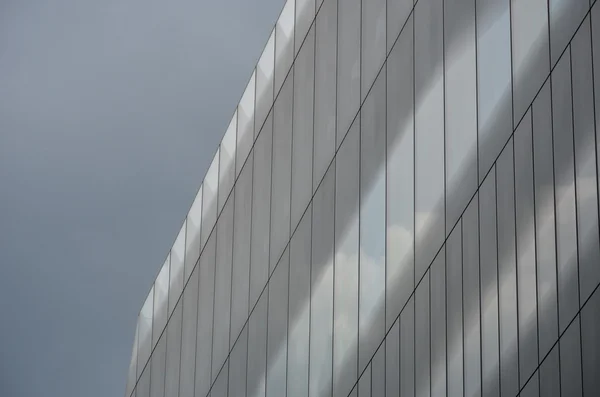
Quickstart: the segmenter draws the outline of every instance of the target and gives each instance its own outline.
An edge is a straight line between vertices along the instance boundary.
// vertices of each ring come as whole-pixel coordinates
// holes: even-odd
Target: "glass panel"
[[[169,320],[166,331],[167,339],[166,363],[165,384],[165,396],[177,396],[179,391],[180,359],[181,355],[182,307],[180,300],[174,309],[173,314]]]
[[[476,0],[477,20],[477,93],[478,114],[479,180],[483,179],[502,149],[512,132],[512,92],[511,67],[510,0]]]
[[[371,397],[371,365],[369,365],[362,374],[358,382],[358,397]]]
[[[540,395],[546,397],[560,397],[560,382],[558,345],[552,349],[550,353],[541,364],[539,371],[540,381]]]
[[[136,326],[132,351],[128,372],[128,375],[126,387],[126,396],[130,396],[132,393],[136,383],[137,379],[137,374],[136,370],[138,350],[138,331],[139,321]]]
[[[518,376],[517,304],[515,241],[514,173],[513,158],[513,144],[512,139],[500,155],[496,166],[497,222],[498,256],[498,268],[500,324],[500,356],[501,386],[502,396],[517,396],[519,389]]]
[[[336,115],[336,82],[337,30],[337,0],[327,0],[318,14],[316,20],[315,90],[315,116],[313,182],[313,191],[316,189],[332,159],[336,148],[335,143]]]
[[[217,216],[217,205],[218,183],[219,151],[217,151],[207,172],[203,184],[203,200],[202,213],[201,236],[201,241],[200,250],[201,252],[215,224]]]
[[[218,205],[218,213],[220,213],[226,200],[233,186],[236,174],[235,173],[235,154],[236,144],[237,122],[237,110],[234,114],[220,145],[219,156],[220,160],[219,169]]]
[[[567,50],[556,66],[552,74],[552,97],[554,152],[554,160],[556,211],[556,240],[558,275],[559,318],[560,334],[577,313],[579,306],[577,250],[577,238],[575,188],[572,105],[571,88],[570,52]]]
[[[439,0],[422,0],[417,3],[414,10],[415,50],[415,154],[415,231],[416,235],[415,250],[415,281],[420,279],[444,240],[444,109],[443,32],[443,2]]]
[[[151,345],[152,333],[153,307],[154,287],[152,287],[143,305],[138,318],[138,356],[137,373],[138,379],[149,358],[153,346]]]
[[[276,25],[275,46],[275,94],[276,96],[291,67],[293,58],[294,51],[293,47],[295,7],[295,0],[287,0],[280,15]]]
[[[535,216],[537,271],[538,305],[539,340],[539,359],[543,358],[558,338],[557,298],[555,240],[554,191],[551,103],[550,84],[549,80],[542,88],[533,104],[533,147],[535,194]]]
[[[181,369],[180,378],[179,397],[194,397],[194,379],[195,369],[197,326],[198,304],[198,294],[199,272],[198,267],[195,267],[183,294],[183,311],[182,330]]]
[[[235,186],[234,232],[232,282],[231,322],[230,345],[233,345],[233,343],[238,336],[248,316],[249,307],[248,305],[250,265],[251,221],[252,199],[252,189],[253,153],[251,153],[248,161],[242,170]]]
[[[346,0],[344,1],[338,1],[338,13],[339,17],[338,26],[338,45],[337,84],[337,122],[336,143],[338,148],[351,125],[360,105],[360,40],[361,32],[360,28],[361,12],[361,0]]]
[[[597,182],[594,125],[592,62],[591,51],[590,20],[587,18],[574,38],[571,46],[573,105],[573,119],[575,142],[577,214],[579,265],[580,301],[584,302],[590,295],[600,280],[600,253],[598,227],[598,214],[596,180]]]
[[[447,287],[446,291],[447,317],[447,383],[449,397],[459,396],[463,396],[463,331],[462,280],[462,223],[460,220],[449,236],[446,243],[446,272]]]
[[[228,397],[228,363],[226,362],[216,379],[211,391],[211,397]]]
[[[481,326],[479,301],[480,297],[480,271],[479,256],[480,252],[479,241],[480,237],[479,232],[478,199],[477,194],[467,208],[462,218],[463,244],[463,327],[464,349],[464,387],[465,395],[470,396],[480,395],[481,391]]]
[[[270,109],[273,103],[273,92],[275,57],[275,28],[271,34],[256,67],[256,99],[255,122],[255,135],[260,131]]]
[[[242,397],[246,397],[247,359],[248,333],[246,324],[239,335],[239,337],[235,343],[230,354],[229,369],[229,393],[231,396]]]
[[[303,46],[295,62],[294,73],[293,125],[292,154],[292,190],[291,213],[291,224],[293,230],[303,213],[312,195],[312,161],[313,139],[314,81],[314,44],[315,40],[314,29],[311,29]]]
[[[164,397],[165,385],[166,345],[166,334],[162,334],[152,354],[151,361],[151,390],[150,397]]]
[[[446,383],[447,385],[446,368],[446,282],[445,259],[445,248],[442,249],[432,264],[429,272],[430,284],[430,324],[431,330],[430,334],[431,358],[431,393],[432,397],[439,397],[446,396]]]
[[[186,222],[186,240],[184,272],[184,284],[188,280],[197,261],[200,255],[200,234],[202,211],[202,196],[203,186],[201,185],[199,190],[189,211]]]
[[[212,375],[213,381],[224,362],[229,352],[230,327],[231,287],[233,240],[233,198],[230,198],[226,203],[222,213],[217,224],[217,245],[215,283],[214,320],[212,360]]]
[[[170,253],[169,253],[154,283],[154,296],[153,313],[152,346],[155,346],[167,322],[167,311],[169,284],[170,262]]]
[[[554,66],[563,51],[575,33],[588,10],[590,5],[588,0],[549,0],[550,26],[551,58],[551,65]]]
[[[185,220],[174,243],[170,255],[170,271],[169,282],[168,305],[169,309],[167,313],[171,314],[183,290],[183,273],[185,249],[185,237],[186,223]]]
[[[429,272],[426,272],[420,283],[415,290],[415,360],[416,382],[416,395],[420,397],[426,397],[430,396],[430,377],[431,373],[430,360],[430,309],[429,292],[430,288],[429,281]]]
[[[310,355],[309,394],[316,397],[324,395],[331,395],[332,391],[333,315],[333,272],[335,204],[335,167],[331,167],[325,176],[322,183],[316,192],[313,201],[312,226],[311,302],[310,333]]]
[[[577,397],[582,395],[581,348],[581,337],[579,317],[578,315],[575,320],[571,323],[562,336],[560,340],[560,368],[561,392],[562,396]]]
[[[136,388],[136,397],[149,397],[150,395],[150,366],[147,366],[142,373]]]
[[[344,142],[340,147],[336,157],[335,165],[336,169],[335,222],[335,253],[334,290],[334,352],[333,356],[334,386],[334,397],[347,397],[357,378],[358,303],[358,243],[359,239],[358,220],[359,178],[359,125],[355,122]]]
[[[537,371],[534,375],[524,387],[522,391],[519,395],[521,397],[538,397],[540,396],[539,391],[539,385],[538,374]],[[526,378],[523,382],[527,381],[527,379]]]
[[[285,396],[286,382],[287,346],[288,298],[289,270],[289,255],[287,249],[274,271],[268,285],[268,325],[267,356],[267,374],[266,393],[267,397]]]
[[[600,140],[598,136],[600,132],[598,128],[598,120],[600,120],[600,78],[596,78],[600,75],[600,40],[594,39],[592,42],[592,60],[593,64],[594,86],[593,84],[594,92],[594,98],[595,112],[596,126],[595,130],[596,136],[596,152],[600,154]],[[600,3],[594,2],[591,12],[592,37],[596,38],[600,37]],[[597,175],[600,175],[600,162],[597,161]]]
[[[247,395],[253,397],[261,397],[265,396],[266,366],[267,330],[267,294],[265,291],[261,296],[248,321],[248,363],[250,363],[247,368]]]
[[[196,358],[195,387],[195,394],[205,396],[210,388],[211,380],[211,357],[213,333],[213,314],[214,292],[215,262],[216,240],[214,232],[209,239],[200,258],[199,265],[199,295]]]
[[[412,10],[413,4],[413,0],[387,0],[387,46],[388,52],[392,46],[393,46],[402,30],[403,34],[408,34],[412,32],[412,26],[406,23],[407,19]]]
[[[383,63],[386,53],[386,0],[369,0],[362,3],[362,18],[361,25],[362,31],[361,44],[362,48],[361,83],[361,100],[365,98]]]
[[[415,335],[414,314],[415,316],[414,305],[414,300],[412,296],[400,315],[400,397],[415,397],[415,392]]]
[[[267,281],[269,257],[269,215],[271,191],[271,167],[272,145],[272,128],[268,128],[269,124],[262,132],[257,139],[254,149],[253,192],[252,202],[251,243],[250,288],[250,294],[249,307],[252,308],[256,302]]]
[[[600,378],[598,375],[600,372],[600,338],[597,337],[600,335],[600,293],[597,289],[583,308],[581,314],[582,359],[584,395],[588,396],[596,394],[600,388]]]
[[[537,318],[537,297],[534,216],[534,202],[532,149],[532,133],[531,114],[529,110],[514,134],[514,150],[515,174],[515,204],[517,224],[516,232],[517,244],[517,265],[519,336],[519,360],[520,378],[522,386],[536,369],[538,361]]]
[[[480,239],[481,293],[480,297],[481,305],[481,334],[483,395],[489,397],[500,397],[499,348],[499,314],[498,281],[497,243],[496,224],[496,190],[495,167],[482,183],[479,192],[480,220]]]
[[[309,352],[306,346],[309,346],[310,308],[310,287],[311,239],[311,210],[310,206],[302,219],[290,243],[289,308],[288,318],[289,330],[287,380],[287,396],[308,396]]]
[[[315,0],[296,0],[295,13],[295,51],[297,54],[301,47],[307,33],[315,16]]]
[[[446,197],[446,229],[448,233],[461,215],[478,186],[477,165],[477,135],[476,46],[475,23],[475,1],[446,0],[444,4],[444,25],[445,107],[445,136],[438,135],[438,140],[445,139],[445,175]]]
[[[387,228],[386,269],[386,323],[388,327],[396,317],[414,289],[414,257],[413,253],[414,237],[414,157],[413,76],[413,31],[412,16],[389,56],[387,63],[387,167],[386,171],[387,183]]]
[[[385,73],[380,74],[364,104],[361,113],[360,193],[360,242],[359,323],[359,372],[363,369],[372,356],[385,334],[385,226],[386,222],[385,205],[385,159],[386,137],[386,100]]]
[[[274,111],[273,152],[271,214],[271,249],[270,262],[274,267],[289,240],[290,228],[290,204],[291,200],[290,193],[291,188],[292,130],[293,92],[293,80],[291,74],[285,82],[275,104]]]
[[[254,120],[255,104],[256,74],[254,71],[241,99],[237,109],[238,121],[236,158],[236,176],[238,175],[251,149],[254,138]]]
[[[548,20],[547,0],[531,0],[525,1],[511,0],[512,54],[513,80],[514,126],[522,118],[537,92],[550,72],[549,59]]]
[[[371,369],[371,391],[372,397],[385,397],[385,354],[385,349],[384,345],[381,345],[372,360]]]
[[[385,394],[388,396],[400,396],[400,381],[399,377],[400,371],[400,332],[399,319],[393,323],[393,324],[385,340],[385,357],[386,363],[385,374]]]

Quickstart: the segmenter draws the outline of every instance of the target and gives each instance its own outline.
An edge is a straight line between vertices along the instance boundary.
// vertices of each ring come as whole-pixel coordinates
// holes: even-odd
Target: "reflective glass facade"
[[[139,314],[125,397],[424,396],[559,396],[600,396],[600,239],[599,235],[600,67],[600,4],[587,0],[288,0],[236,109],[197,196]]]

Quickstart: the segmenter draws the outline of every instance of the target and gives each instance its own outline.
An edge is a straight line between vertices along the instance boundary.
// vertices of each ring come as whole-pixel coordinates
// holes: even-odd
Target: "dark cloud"
[[[156,0],[102,1],[63,0],[56,2],[4,0],[0,8],[0,292],[0,396],[106,396],[123,395],[137,313],[189,207],[282,6],[283,0],[231,0],[215,2],[193,0],[160,1]]]

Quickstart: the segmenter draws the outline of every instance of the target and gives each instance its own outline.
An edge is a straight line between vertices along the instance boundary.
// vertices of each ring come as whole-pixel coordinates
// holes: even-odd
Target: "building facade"
[[[600,259],[598,186],[600,135],[600,4],[587,0],[287,0],[184,223],[139,314],[125,397],[424,396],[600,396]]]

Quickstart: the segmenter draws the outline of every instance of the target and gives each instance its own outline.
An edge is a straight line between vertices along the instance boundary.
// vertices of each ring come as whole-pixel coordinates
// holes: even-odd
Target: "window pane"
[[[210,387],[211,381],[211,358],[213,331],[213,314],[214,292],[215,260],[216,244],[215,233],[213,233],[209,239],[199,261],[199,294],[196,357],[195,386],[195,395],[206,395]]]
[[[430,271],[430,294],[431,316],[430,323],[431,331],[430,335],[431,355],[431,393],[432,397],[439,397],[446,396],[447,373],[446,364],[446,282],[445,259],[445,248],[442,249],[432,264]]]
[[[217,216],[217,205],[218,183],[219,151],[217,151],[207,172],[203,184],[203,200],[202,213],[201,236],[201,241],[200,250],[202,250],[215,224]]]
[[[267,376],[266,393],[267,397],[285,396],[286,384],[287,339],[288,304],[289,258],[288,252],[286,249],[269,282],[268,291],[269,296],[268,315],[267,366]]]
[[[225,364],[220,372],[217,377],[212,388],[211,393],[210,392],[211,397],[228,397],[228,363]]]
[[[403,34],[407,33],[412,31],[412,25],[406,24],[407,18],[412,10],[413,4],[413,0],[387,0],[387,45],[388,51],[393,46],[395,41],[402,30]]]
[[[230,354],[229,371],[229,395],[239,397],[246,397],[247,360],[247,355],[248,337],[247,326],[245,325],[240,334],[239,337],[235,343]]]
[[[248,305],[250,264],[252,188],[253,154],[251,153],[248,161],[242,170],[235,186],[234,233],[232,283],[231,322],[230,345],[234,342],[247,318],[249,309]]]
[[[541,364],[539,371],[540,381],[540,395],[546,397],[560,397],[560,382],[558,345],[552,349],[550,353]]]
[[[187,282],[198,259],[200,254],[200,234],[202,211],[202,193],[203,187],[201,185],[199,190],[189,211],[186,222],[185,260],[184,269],[184,284]]]
[[[415,360],[416,382],[416,392],[417,396],[427,397],[430,396],[430,376],[431,372],[430,361],[430,310],[429,291],[430,287],[429,282],[429,272],[426,272],[420,283],[416,288],[414,302],[415,300]]]
[[[512,132],[512,102],[511,57],[510,0],[476,0],[477,18],[477,75],[478,111],[479,179],[482,180],[502,149]]]
[[[359,238],[358,221],[359,177],[359,124],[355,123],[340,147],[336,157],[335,234],[334,314],[334,397],[347,397],[357,378],[358,305],[358,242]]]
[[[497,237],[496,228],[496,188],[495,167],[482,183],[479,191],[480,223],[481,293],[480,297],[481,303],[482,371],[483,395],[490,397],[500,397],[499,344],[499,310],[498,287]]]
[[[212,375],[213,381],[224,362],[229,352],[230,328],[231,286],[233,239],[233,198],[230,198],[226,203],[217,224],[217,245],[215,283],[214,320],[213,339],[212,362]]]
[[[383,63],[386,53],[386,0],[369,0],[362,3],[362,19],[361,23],[362,31],[361,43],[362,47],[361,86],[361,100],[365,98]]]
[[[333,282],[334,228],[335,167],[331,167],[325,176],[322,183],[316,192],[313,201],[312,226],[311,300],[310,335],[310,396],[330,395],[332,391],[332,363],[333,343],[332,339],[333,329]]]
[[[415,26],[415,141],[415,231],[416,235],[415,270],[416,282],[420,279],[444,240],[444,107],[443,36],[443,2],[439,0],[422,0],[417,3],[414,10]]]
[[[314,144],[313,185],[313,191],[316,189],[332,159],[336,148],[335,143],[336,113],[336,70],[337,40],[337,0],[327,0],[317,15],[316,22],[315,91],[315,121]]]
[[[267,295],[266,291],[261,296],[254,310],[249,319],[248,326],[248,356],[247,383],[247,395],[253,397],[265,397],[265,384],[266,378],[265,374],[266,364],[267,332]]]
[[[560,352],[561,394],[564,396],[575,397],[582,396],[581,348],[580,337],[581,334],[580,329],[579,315],[566,330],[560,340]]]
[[[385,389],[386,396],[400,396],[400,381],[399,377],[400,371],[400,331],[399,320],[394,322],[394,323],[386,337],[385,342],[385,355],[386,365],[385,372],[386,370],[385,380],[386,384]]]
[[[218,213],[220,213],[233,186],[236,174],[235,173],[235,156],[236,144],[237,122],[237,111],[235,111],[233,117],[221,142],[219,153],[219,176],[218,199]]]
[[[275,30],[273,30],[269,38],[256,67],[256,100],[255,123],[255,134],[258,134],[273,103],[273,85],[275,54]]]
[[[513,157],[513,144],[512,139],[500,156],[496,165],[497,221],[499,282],[500,336],[500,344],[501,386],[502,396],[514,396],[519,392],[518,376],[517,303],[515,241],[514,174]]]
[[[165,396],[177,396],[179,391],[180,360],[181,354],[182,308],[181,301],[179,301],[173,312],[173,314],[169,320],[166,331],[167,339],[166,365],[165,382]]]
[[[600,293],[597,289],[583,308],[581,314],[581,326],[583,377],[584,392],[586,396],[596,394],[600,389],[600,377],[597,376],[600,372],[600,340],[597,335],[600,335]]]
[[[269,214],[271,191],[271,166],[272,144],[272,128],[265,128],[258,137],[254,149],[253,196],[252,200],[251,247],[250,282],[250,293],[249,308],[253,307],[266,283],[268,274],[269,250]]]
[[[446,243],[446,272],[447,287],[446,291],[447,317],[447,384],[449,397],[459,396],[463,396],[463,330],[462,281],[462,259],[463,255],[462,248],[462,222],[460,221],[449,236]]]
[[[440,136],[436,139],[445,139],[446,230],[450,231],[464,210],[478,186],[477,165],[477,134],[476,63],[475,6],[475,1],[446,0],[444,4],[444,18],[445,112],[445,130],[446,134],[444,138]]]
[[[150,397],[164,397],[165,385],[165,376],[166,354],[166,334],[162,334],[152,354],[151,361],[151,390]]]
[[[183,272],[185,248],[185,236],[186,224],[185,220],[174,243],[170,255],[170,267],[168,303],[169,308],[168,312],[169,316],[173,311],[174,307],[180,296],[183,290]]]
[[[311,236],[311,208],[309,207],[290,242],[289,308],[288,319],[289,329],[288,334],[289,340],[288,345],[287,396],[308,396],[308,384],[309,356],[307,346],[309,346],[310,306],[310,280]]]
[[[561,334],[576,314],[579,307],[577,248],[576,208],[575,195],[573,137],[570,56],[571,51],[567,50],[556,66],[552,74],[552,97],[554,152],[554,160],[556,211],[556,235],[558,278],[559,318],[560,330]]]
[[[255,101],[256,77],[256,73],[254,72],[251,77],[239,103],[237,111],[238,119],[238,128],[236,142],[236,176],[238,175],[251,149],[254,139],[254,123]]]
[[[386,294],[386,325],[391,324],[407,301],[414,288],[414,257],[413,252],[414,232],[414,145],[413,88],[414,84],[413,63],[413,31],[412,16],[389,56],[387,63],[387,151],[386,155],[387,163],[386,175],[387,179],[387,203]]]
[[[193,272],[183,294],[183,308],[182,335],[181,368],[179,397],[194,397],[194,384],[195,362],[197,327],[198,301],[198,286],[199,280],[198,276],[199,272],[197,266]]]
[[[294,71],[293,130],[292,151],[292,187],[291,220],[292,229],[294,229],[303,213],[312,195],[312,169],[314,90],[314,44],[315,40],[314,29],[311,29],[295,62]]]
[[[131,358],[128,371],[128,375],[126,387],[126,396],[131,395],[133,391],[137,381],[137,372],[136,372],[138,348],[138,326],[136,323],[136,328],[134,336],[134,341],[133,345]]]
[[[512,32],[512,55],[513,81],[514,125],[520,120],[526,111],[550,70],[549,63],[548,20],[547,0],[531,0],[525,1],[511,0]]]
[[[528,111],[514,135],[514,150],[515,174],[515,204],[517,224],[517,264],[519,335],[519,362],[521,386],[526,382],[530,375],[534,372],[538,362],[537,335],[537,298],[534,220],[534,201],[533,181],[531,113]]]
[[[270,247],[271,251],[270,260],[271,266],[275,265],[289,240],[290,226],[290,206],[292,143],[292,122],[293,100],[293,80],[291,74],[286,80],[276,101],[274,109],[273,154],[273,173],[271,207],[271,242]]]
[[[553,67],[562,52],[572,38],[588,10],[590,5],[588,0],[549,0],[550,26],[551,60]]]
[[[519,395],[519,396],[524,397],[540,397],[539,391],[539,387],[538,374],[537,371],[534,375],[524,387],[522,391]],[[523,382],[527,381],[527,379],[526,378]]]
[[[462,218],[463,244],[463,324],[464,350],[464,384],[465,395],[472,396],[480,395],[481,387],[481,333],[480,308],[479,301],[480,297],[479,242],[480,237],[479,230],[478,201],[477,194],[467,208]]]
[[[136,397],[149,397],[150,395],[150,366],[147,366],[142,373],[136,388]]]
[[[301,47],[307,33],[315,16],[315,0],[296,0],[295,15],[295,51],[297,54]]]
[[[372,360],[371,369],[371,391],[372,397],[385,397],[385,345],[381,345],[375,354]]]
[[[276,24],[275,47],[275,94],[276,96],[291,67],[294,53],[294,36],[295,0],[287,0]]]
[[[414,308],[414,299],[411,297],[404,309],[400,315],[400,397],[415,397],[415,391],[414,382],[415,380],[415,340],[414,338],[415,334],[414,317],[415,313]]]
[[[366,99],[361,112],[360,194],[360,246],[359,319],[360,323],[359,334],[359,372],[363,369],[372,356],[385,334],[385,180],[386,114],[385,73],[381,73],[372,90]]]
[[[358,397],[371,397],[371,365],[368,365],[358,381]]]
[[[151,345],[152,333],[153,307],[154,287],[152,287],[143,305],[138,318],[138,350],[137,369],[138,377],[140,377],[142,371],[146,365],[149,358],[153,346]]]
[[[575,140],[577,214],[579,262],[580,299],[581,303],[586,300],[600,280],[600,254],[598,228],[598,214],[596,182],[597,178],[595,161],[596,159],[594,127],[593,88],[590,25],[590,20],[587,18],[573,40],[571,48],[573,103],[573,117]]]
[[[361,0],[346,0],[344,1],[338,1],[338,13],[339,17],[338,26],[338,57],[339,61],[337,65],[337,97],[339,100],[337,104],[337,122],[336,143],[338,147],[349,129],[358,110],[360,102],[360,40]]]
[[[549,80],[543,87],[533,104],[533,149],[535,193],[535,214],[537,273],[539,337],[539,357],[543,358],[558,338],[557,298],[555,241],[554,188],[552,140],[551,96]]]

